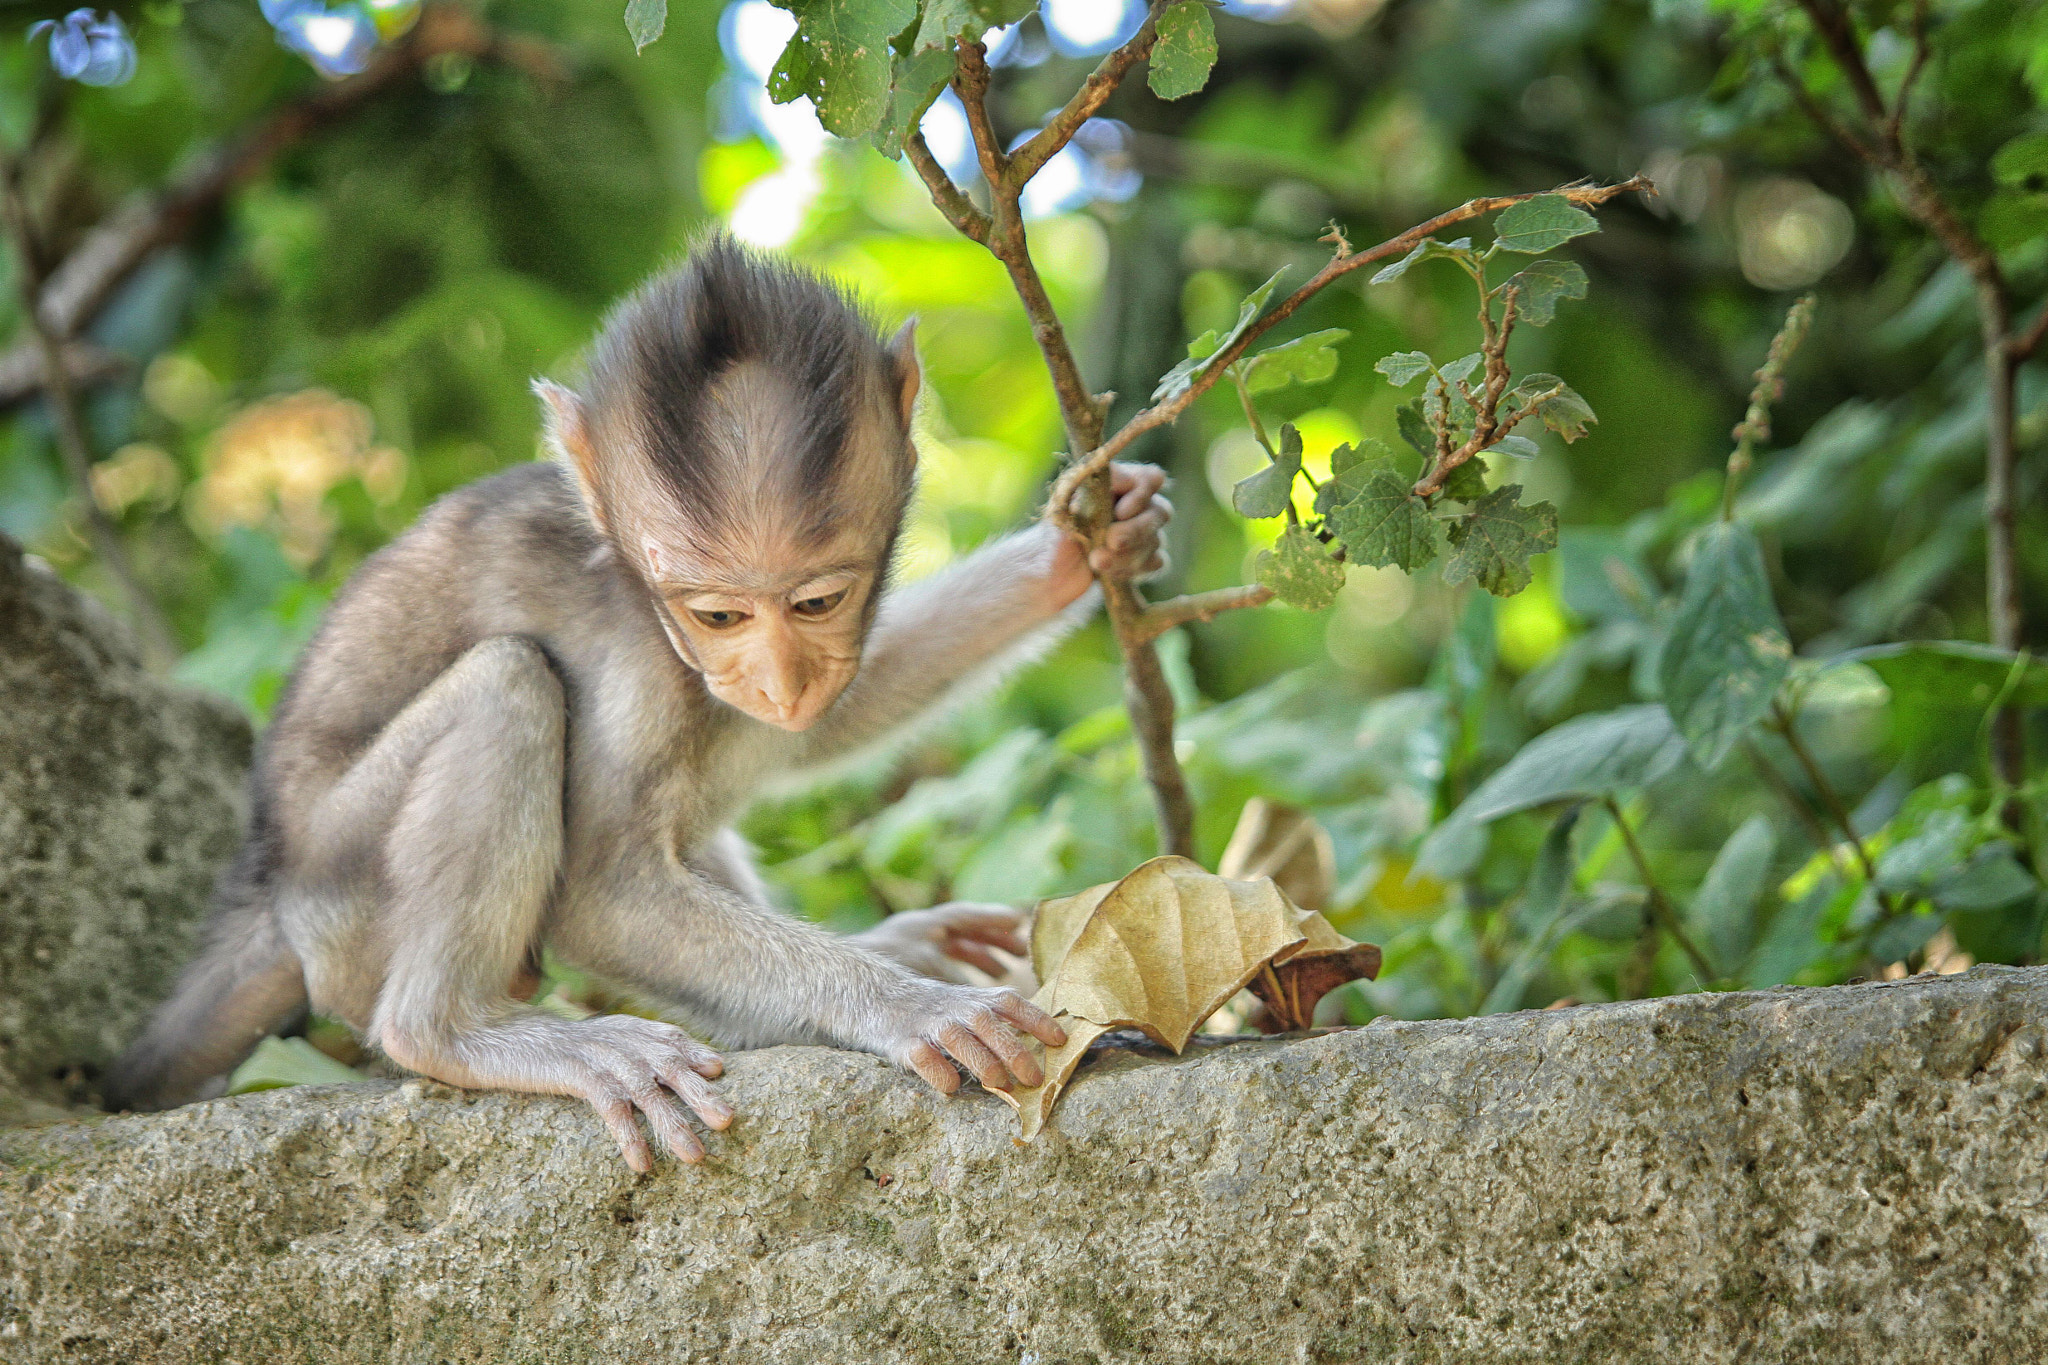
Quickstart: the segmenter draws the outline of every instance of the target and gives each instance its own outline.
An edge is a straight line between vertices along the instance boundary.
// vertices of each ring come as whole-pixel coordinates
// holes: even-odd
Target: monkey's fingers
[[[963,1023],[949,1023],[940,1030],[937,1038],[945,1050],[986,1088],[992,1090],[1010,1090],[1015,1083],[1010,1072],[991,1046],[997,1036],[1009,1032],[992,1015],[973,1029]]]
[[[668,1149],[677,1159],[687,1163],[697,1163],[705,1157],[705,1148],[673,1096],[650,1075],[637,1083],[633,1090],[633,1100]]]
[[[997,1014],[1030,1034],[1048,1047],[1057,1047],[1066,1043],[1066,1034],[1062,1026],[1046,1011],[1013,991],[1005,991],[994,1007]]]
[[[1114,516],[1119,519],[1129,518],[1141,510],[1149,500],[1164,487],[1167,481],[1165,471],[1157,466],[1120,464],[1112,464],[1112,492],[1116,497]]]
[[[1008,1021],[992,1014],[977,1020],[975,1025],[980,1041],[997,1053],[1008,1070],[1021,1085],[1028,1087],[1041,1084],[1043,1076],[1039,1063]]]
[[[957,1092],[961,1084],[961,1077],[937,1046],[925,1041],[919,1041],[908,1050],[905,1059],[911,1070],[940,1093],[949,1096]]]
[[[947,939],[943,947],[946,956],[974,967],[997,979],[1006,975],[1007,967],[989,951],[978,943],[963,936],[952,936]]]
[[[674,1066],[666,1066],[656,1069],[661,1082],[693,1110],[706,1125],[715,1130],[722,1130],[730,1126],[735,1112],[712,1086],[695,1071]]]
[[[609,1077],[587,1086],[582,1096],[595,1110],[612,1133],[629,1167],[637,1173],[645,1174],[652,1169],[652,1157],[646,1140],[640,1129],[633,1104],[626,1088]]]

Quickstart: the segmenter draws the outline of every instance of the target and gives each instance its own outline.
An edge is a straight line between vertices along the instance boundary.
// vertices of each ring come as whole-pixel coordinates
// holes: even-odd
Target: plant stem
[[[135,570],[118,529],[99,504],[92,486],[93,456],[61,339],[39,309],[43,274],[18,160],[6,148],[0,148],[0,218],[16,261],[16,277],[25,326],[31,331],[43,362],[42,390],[53,419],[57,445],[73,492],[80,501],[87,539],[104,568],[115,580],[128,603],[144,663],[154,671],[166,671],[181,653],[166,618]]]
[[[1770,439],[1770,408],[1783,393],[1783,373],[1811,324],[1817,300],[1811,292],[1794,303],[1769,347],[1764,365],[1755,372],[1756,382],[1743,420],[1731,432],[1736,445],[1728,458],[1720,518],[1725,522],[1733,521],[1736,493],[1752,465],[1756,443]]]
[[[1704,983],[1720,979],[1710,962],[1690,939],[1676,910],[1657,881],[1646,856],[1618,803],[1610,796],[1602,799],[1644,884],[1651,912],[1679,945]]]
[[[1773,53],[1774,68],[1808,117],[1889,181],[1901,205],[1972,278],[1979,317],[1987,396],[1985,469],[1986,586],[1990,641],[2002,649],[2017,650],[2022,640],[2024,612],[2016,537],[2016,468],[2015,389],[2018,365],[2035,352],[2048,325],[2048,313],[2023,336],[2013,334],[2013,294],[1993,249],[1979,237],[1941,193],[1904,137],[1910,95],[1929,58],[1925,5],[1916,6],[1913,20],[1914,51],[1896,100],[1888,106],[1868,66],[1849,11],[1828,0],[1794,0],[1807,17],[1851,91],[1866,129],[1861,134],[1832,115],[1783,58]],[[2011,787],[2024,781],[2026,761],[2024,729],[2017,708],[2003,708],[1993,722],[1993,761],[1999,778]],[[2017,811],[2008,811],[2008,823],[2016,823]]]

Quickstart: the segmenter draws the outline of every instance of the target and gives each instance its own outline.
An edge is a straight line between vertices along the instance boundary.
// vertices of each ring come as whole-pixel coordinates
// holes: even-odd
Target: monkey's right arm
[[[781,914],[674,860],[648,857],[607,885],[600,883],[565,907],[550,936],[555,947],[570,960],[677,1003],[732,1043],[752,1047],[786,1042],[831,1044],[881,1054],[949,1095],[961,1084],[948,1054],[990,1089],[1037,1084],[1042,1073],[1015,1031],[1024,1030],[1051,1047],[1064,1041],[1064,1032],[1044,1011],[1008,989],[971,987],[925,978],[814,925]]]
[[[817,728],[802,758],[805,763],[824,762],[868,743],[930,708],[966,679],[979,673],[991,681],[1057,640],[1061,627],[1077,626],[1094,604],[1090,570],[1079,546],[1050,523],[1042,522],[979,550],[961,562],[885,596],[868,638],[858,675]],[[1162,495],[1165,474],[1153,466],[1113,465],[1114,519],[1105,549],[1097,550],[1095,567],[1141,577],[1164,567],[1159,536],[1173,509]]]

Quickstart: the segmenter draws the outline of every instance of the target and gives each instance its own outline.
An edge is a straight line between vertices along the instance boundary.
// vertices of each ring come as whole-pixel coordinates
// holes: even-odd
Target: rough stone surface
[[[2048,1358],[2048,1144],[2043,1131],[2048,969],[1978,968],[1967,976],[1819,990],[1710,995],[1232,1044],[1176,1061],[1114,1053],[1085,1069],[1039,1144],[1016,1146],[1011,1111],[985,1094],[944,1102],[870,1056],[787,1048],[732,1058],[728,1090],[742,1116],[704,1166],[630,1175],[592,1114],[568,1100],[455,1092],[415,1081],[289,1091],[212,1102],[169,1114],[0,1132],[0,1358],[36,1362],[920,1362],[1542,1362],[2018,1362]]]
[[[77,1097],[80,1077],[105,1064],[123,1046],[189,951],[215,877],[233,851],[251,742],[247,723],[227,702],[163,683],[143,672],[127,629],[0,535],[0,1116],[17,1116]]]

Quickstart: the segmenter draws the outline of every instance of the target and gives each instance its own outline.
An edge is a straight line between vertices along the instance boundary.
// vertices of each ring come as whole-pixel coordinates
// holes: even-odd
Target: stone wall
[[[1965,976],[1828,989],[1711,995],[1236,1043],[1177,1060],[1113,1053],[1086,1068],[1038,1144],[1018,1146],[1012,1112],[986,1094],[944,1101],[870,1056],[802,1047],[733,1057],[727,1089],[741,1116],[703,1165],[629,1174],[595,1116],[574,1102],[391,1083],[273,1092],[173,1112],[0,1133],[0,1358],[39,1362],[568,1362],[925,1363],[1606,1362],[2019,1362],[2048,1358],[2048,1146],[2043,1127],[2048,970],[1981,968]]]
[[[247,722],[227,702],[166,684],[144,673],[127,630],[0,534],[0,1119],[48,1109],[90,1092],[89,1075],[123,1047],[187,953],[218,870],[233,851],[251,742]]]

